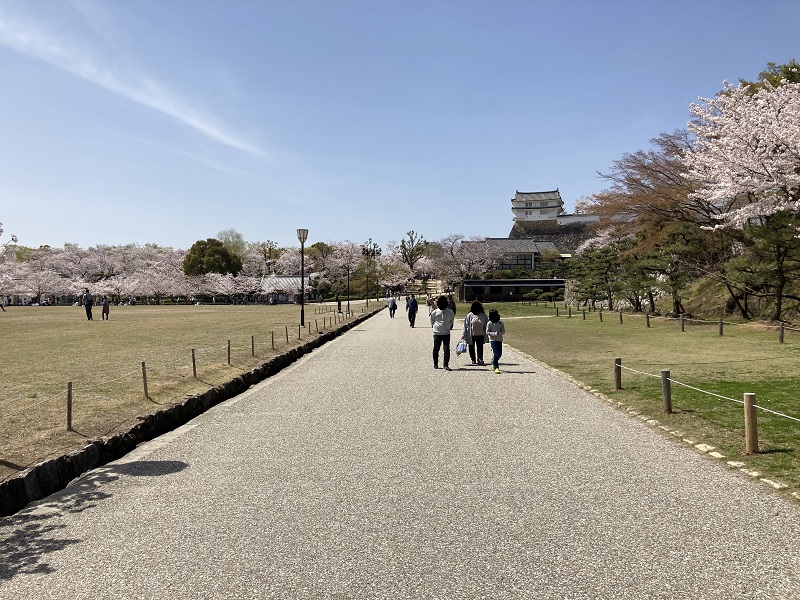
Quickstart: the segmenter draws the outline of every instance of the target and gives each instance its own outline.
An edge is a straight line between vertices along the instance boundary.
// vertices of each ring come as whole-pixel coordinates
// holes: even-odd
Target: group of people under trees
[[[487,315],[481,302],[475,301],[471,304],[470,311],[464,319],[461,340],[467,346],[472,365],[484,366],[484,344],[488,339],[492,352],[492,371],[499,374],[499,360],[502,355],[502,345],[505,328],[498,311],[492,308]],[[433,333],[433,362],[435,370],[439,368],[439,357],[443,350],[443,369],[451,372],[449,364],[451,352],[450,345],[451,334],[455,321],[455,303],[452,297],[441,295],[430,306],[429,316]],[[410,325],[413,329],[419,306],[414,294],[406,297],[406,310]],[[389,307],[390,317],[393,318],[397,305],[394,298],[389,298]]]

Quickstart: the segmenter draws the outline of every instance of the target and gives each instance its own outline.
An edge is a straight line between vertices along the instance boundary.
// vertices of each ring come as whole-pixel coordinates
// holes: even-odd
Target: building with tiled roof
[[[564,210],[564,202],[557,187],[557,190],[538,192],[524,192],[516,191],[515,197],[511,199],[513,220],[515,223],[520,222],[554,221],[559,225],[565,225],[577,223],[590,223],[598,221],[598,217],[591,214],[567,214]]]

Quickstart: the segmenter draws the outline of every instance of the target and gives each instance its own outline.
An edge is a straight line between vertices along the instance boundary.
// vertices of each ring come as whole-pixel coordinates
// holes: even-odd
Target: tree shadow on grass
[[[17,575],[50,573],[56,571],[46,560],[47,555],[83,541],[68,535],[70,520],[69,516],[95,507],[103,500],[110,498],[111,494],[102,490],[104,485],[117,480],[120,476],[149,477],[165,475],[181,471],[189,465],[179,461],[133,461],[126,463],[105,466],[85,474],[63,490],[31,505],[16,515],[0,518],[0,582],[11,579]]]

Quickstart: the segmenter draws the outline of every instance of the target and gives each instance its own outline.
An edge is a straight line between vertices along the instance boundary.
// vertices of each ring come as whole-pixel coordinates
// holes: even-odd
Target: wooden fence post
[[[671,391],[670,370],[661,370],[662,390],[662,403],[664,412],[668,414],[672,414]]]
[[[646,313],[646,327],[649,328],[651,327],[650,322],[650,314],[648,313]]]
[[[191,350],[192,357],[192,361],[193,377],[197,379],[196,359],[195,350],[193,347]]]
[[[251,351],[253,358],[255,355],[255,351],[254,336],[251,335]]]
[[[288,326],[285,326],[286,341],[287,345],[289,341],[288,330]]]
[[[68,381],[67,386],[67,431],[72,431],[72,414],[73,388],[72,381]]]
[[[271,344],[272,350],[275,350],[274,333],[274,331],[271,331]]]
[[[569,307],[568,310],[568,318],[571,318],[571,307]]]
[[[227,363],[229,367],[231,363],[231,345],[230,340],[227,340]]]
[[[622,389],[622,378],[621,357],[614,358],[614,390],[618,391]]]
[[[784,342],[784,322],[781,321],[779,325],[779,343],[783,344]]]
[[[748,454],[759,454],[756,410],[755,405],[756,397],[755,393],[744,393],[744,406],[745,428],[746,437],[745,444],[745,452]]]
[[[145,361],[142,361],[141,365],[142,369],[143,383],[144,395],[144,399],[149,399],[147,379],[146,366]]]
[[[683,332],[685,331],[684,324],[684,315],[682,312],[680,315],[680,331]]]
[[[723,336],[723,319],[724,318],[720,317],[719,322],[719,336]]]
[[[599,314],[599,319],[602,324],[603,321],[603,314],[602,309],[600,309]]]

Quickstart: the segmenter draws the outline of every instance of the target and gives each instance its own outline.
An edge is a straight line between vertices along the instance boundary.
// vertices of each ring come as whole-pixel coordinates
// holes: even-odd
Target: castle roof
[[[532,192],[524,192],[516,191],[515,197],[512,198],[512,202],[519,201],[558,201],[559,203],[563,202],[558,189],[550,191]]]

